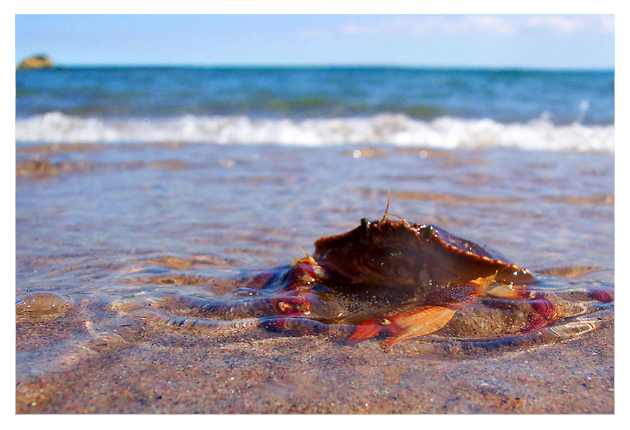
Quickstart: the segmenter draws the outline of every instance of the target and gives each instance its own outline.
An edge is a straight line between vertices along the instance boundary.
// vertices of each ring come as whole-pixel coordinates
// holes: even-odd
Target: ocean
[[[337,68],[315,67],[289,68],[112,67],[108,68],[63,68],[51,70],[18,70],[16,76],[16,138],[19,143],[103,143],[176,141],[227,144],[231,143],[324,146],[360,143],[423,146],[441,149],[510,147],[547,150],[614,151],[614,71],[590,71],[466,70],[395,68]]]
[[[584,296],[614,297],[615,166],[614,71],[457,70],[398,68],[324,68],[74,67],[16,71],[16,413],[556,413],[614,413],[614,301],[595,305]],[[453,234],[497,250],[510,261],[544,279],[560,272],[574,277],[554,278],[545,293],[569,295],[550,309],[543,304],[492,303],[504,312],[497,326],[504,335],[508,322],[536,308],[547,318],[564,314],[553,329],[513,336],[511,349],[429,355],[422,353],[423,338],[405,340],[385,354],[375,338],[352,345],[325,333],[290,334],[255,327],[225,334],[213,318],[260,312],[247,306],[258,294],[247,281],[313,253],[316,239],[341,234],[361,225],[361,219],[381,220],[389,200],[390,219],[438,226]],[[457,312],[447,337],[464,327],[489,325],[487,302]],[[211,313],[217,301],[225,304],[222,314]]]

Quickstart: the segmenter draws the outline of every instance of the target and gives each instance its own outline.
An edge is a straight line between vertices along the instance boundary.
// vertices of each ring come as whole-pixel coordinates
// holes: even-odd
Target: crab
[[[611,319],[614,298],[612,290],[595,283],[563,282],[560,278],[585,274],[599,268],[583,267],[532,272],[510,262],[497,251],[454,235],[441,228],[427,224],[412,224],[399,215],[389,214],[389,196],[385,212],[381,220],[371,221],[363,218],[357,228],[342,234],[317,239],[313,253],[294,260],[293,265],[276,268],[242,280],[239,287],[226,294],[201,297],[196,294],[187,296],[177,290],[135,295],[116,302],[111,309],[132,314],[158,324],[207,330],[213,335],[259,329],[299,333],[327,333],[341,336],[348,345],[378,337],[385,352],[400,342],[414,338],[444,335],[446,340],[484,339],[489,342],[534,331],[549,326],[554,339],[571,337],[592,329],[602,321]]]
[[[386,352],[399,342],[433,333],[444,327],[461,308],[482,297],[507,301],[526,300],[530,312],[527,323],[520,331],[524,332],[554,324],[560,317],[557,309],[544,293],[530,290],[529,286],[538,282],[531,272],[512,263],[496,251],[456,236],[434,225],[410,223],[400,216],[388,213],[389,199],[383,219],[372,221],[363,218],[357,228],[345,233],[316,240],[314,253],[296,260],[284,276],[273,283],[277,292],[271,296],[275,312],[287,318],[278,320],[280,329],[292,318],[309,318],[328,324],[350,324],[355,328],[345,342],[352,344],[385,333],[388,337],[381,343]],[[595,299],[602,302],[613,301],[612,295],[599,291],[595,295]],[[360,310],[353,310],[351,303],[362,303]],[[329,300],[332,295],[346,300]]]

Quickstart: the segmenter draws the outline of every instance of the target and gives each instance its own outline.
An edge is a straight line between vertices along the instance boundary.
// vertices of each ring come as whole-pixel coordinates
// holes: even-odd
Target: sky
[[[15,64],[29,56],[46,53],[58,65],[201,65],[205,66],[240,65],[381,65],[423,67],[471,67],[561,69],[613,69],[615,65],[615,15],[15,15]]]

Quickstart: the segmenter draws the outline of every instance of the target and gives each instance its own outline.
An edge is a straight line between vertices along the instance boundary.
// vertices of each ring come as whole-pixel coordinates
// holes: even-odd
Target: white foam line
[[[283,119],[252,119],[245,116],[185,116],[167,119],[128,119],[122,120],[74,117],[58,112],[50,113],[16,121],[16,140],[22,142],[61,143],[99,143],[176,141],[227,144],[271,144],[313,146],[352,144],[376,144],[383,143],[404,146],[422,146],[447,149],[509,147],[538,150],[571,151],[597,151],[614,152],[615,125],[597,126],[586,126],[576,123],[569,125],[554,125],[545,116],[525,123],[502,124],[489,119],[472,120],[448,117],[443,117],[430,121],[416,120],[401,114],[381,114],[369,117],[335,118],[317,118],[301,120]]]

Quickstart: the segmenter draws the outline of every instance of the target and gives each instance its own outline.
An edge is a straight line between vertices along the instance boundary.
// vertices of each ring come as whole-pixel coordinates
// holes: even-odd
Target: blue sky
[[[64,65],[286,65],[380,65],[466,67],[505,67],[581,69],[613,69],[615,64],[614,41],[615,20],[613,15],[15,15],[15,61],[19,62],[28,56],[40,53],[48,54],[56,63]]]

